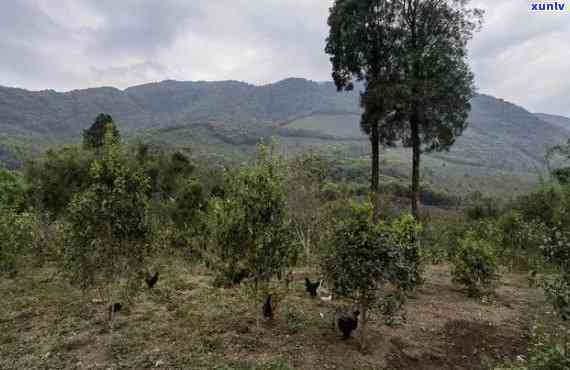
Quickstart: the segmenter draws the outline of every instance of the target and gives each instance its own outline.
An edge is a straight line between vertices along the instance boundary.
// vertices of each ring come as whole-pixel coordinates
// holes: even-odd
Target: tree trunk
[[[365,351],[366,347],[366,333],[367,317],[368,305],[365,303],[361,303],[361,310],[359,323],[360,329],[360,337],[359,335],[360,343],[360,349],[361,351]]]
[[[417,220],[419,215],[420,193],[420,166],[421,144],[419,134],[419,124],[418,120],[417,115],[414,115],[411,120],[411,128],[412,140],[413,152],[412,175],[411,203],[412,213],[413,217]]]
[[[380,213],[378,196],[379,190],[379,131],[378,122],[373,122],[371,129],[371,138],[370,136],[372,152],[371,155],[372,156],[371,161],[372,165],[371,172],[371,196],[373,204],[373,218],[374,222],[378,221]]]

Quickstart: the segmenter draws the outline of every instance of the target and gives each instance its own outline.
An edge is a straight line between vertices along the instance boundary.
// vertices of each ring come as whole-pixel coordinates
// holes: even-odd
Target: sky
[[[101,86],[126,87],[165,79],[186,80],[239,80],[259,85],[274,82],[287,77],[301,77],[319,81],[330,80],[330,62],[323,50],[328,30],[326,22],[331,0],[33,0],[0,0],[0,85],[18,87],[34,90],[51,89],[60,91]],[[538,13],[530,11],[530,2],[526,0],[473,0],[472,5],[486,10],[484,26],[469,45],[469,62],[475,74],[478,92],[493,95],[523,106],[531,111],[570,116],[570,9],[557,13]]]

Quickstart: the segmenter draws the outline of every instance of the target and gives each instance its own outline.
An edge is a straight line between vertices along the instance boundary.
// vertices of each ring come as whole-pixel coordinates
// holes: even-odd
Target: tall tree
[[[362,118],[361,127],[371,140],[371,189],[373,196],[378,192],[379,182],[379,144],[391,138],[390,125],[384,125],[385,118],[393,111],[397,101],[399,77],[398,61],[400,36],[397,25],[398,5],[397,1],[379,0],[336,0],[331,8],[328,23],[330,30],[325,50],[330,56],[333,71],[332,76],[338,90],[353,90],[355,81],[364,81],[364,91],[361,96],[361,104],[365,112]]]
[[[470,100],[474,94],[473,75],[467,63],[467,44],[480,24],[483,16],[482,10],[466,8],[470,0],[398,0],[400,13],[400,37],[403,53],[399,56],[405,96],[399,108],[398,120],[405,124],[402,138],[405,146],[411,146],[413,151],[412,178],[412,214],[418,217],[420,169],[420,157],[422,152],[448,150],[467,126],[467,119],[470,108]]]
[[[103,146],[106,133],[109,128],[112,132],[112,137],[114,141],[118,141],[120,138],[120,134],[118,129],[111,116],[107,114],[101,113],[96,117],[95,121],[88,129],[84,130],[83,135],[83,143],[86,148],[99,148]]]

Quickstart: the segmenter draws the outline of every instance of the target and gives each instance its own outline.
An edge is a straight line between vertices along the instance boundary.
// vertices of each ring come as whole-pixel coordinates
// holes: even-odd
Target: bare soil
[[[449,267],[442,265],[429,267],[426,282],[407,303],[405,323],[391,327],[384,325],[380,317],[372,316],[368,330],[368,350],[360,353],[357,339],[342,340],[339,332],[333,331],[331,318],[334,311],[333,304],[308,297],[304,291],[304,274],[301,270],[287,292],[282,283],[273,288],[277,303],[276,317],[271,323],[261,320],[255,315],[261,312],[261,304],[255,305],[243,289],[217,289],[212,287],[212,277],[200,269],[192,269],[177,261],[167,261],[161,265],[161,278],[153,290],[144,289],[134,302],[119,313],[112,330],[105,320],[106,312],[104,307],[70,286],[50,268],[37,269],[0,282],[0,369],[148,369],[401,369],[490,369],[497,364],[527,353],[529,328],[534,317],[547,309],[541,291],[530,287],[524,274],[505,274],[495,300],[486,303],[468,297],[450,282]]]

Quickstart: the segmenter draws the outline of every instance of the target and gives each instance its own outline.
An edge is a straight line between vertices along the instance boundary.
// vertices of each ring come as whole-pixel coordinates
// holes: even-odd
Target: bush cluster
[[[469,232],[464,238],[460,240],[458,249],[453,259],[453,265],[452,274],[453,282],[466,287],[470,296],[480,296],[492,291],[499,278],[499,268],[495,249],[491,243],[479,237],[474,232]]]

